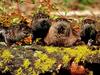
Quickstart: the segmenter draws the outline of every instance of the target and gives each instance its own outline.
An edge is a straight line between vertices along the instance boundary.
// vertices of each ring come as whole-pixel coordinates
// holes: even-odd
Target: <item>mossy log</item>
[[[74,57],[75,58],[74,61],[75,63],[79,63],[81,60],[85,65],[85,63],[88,64],[85,62],[92,63],[96,63],[100,64],[100,50],[97,50],[93,51],[86,46],[82,45],[84,46],[79,46],[70,48],[60,47],[44,46],[35,45],[31,45],[29,46],[20,46],[8,47],[4,47],[0,48],[0,71],[3,73],[10,71],[11,74],[14,75],[22,75],[26,74],[27,75],[39,75],[40,73],[51,72],[55,71],[58,72],[60,64],[61,65],[63,66],[61,67],[68,67],[69,65],[70,60]],[[88,67],[87,65],[86,67]]]

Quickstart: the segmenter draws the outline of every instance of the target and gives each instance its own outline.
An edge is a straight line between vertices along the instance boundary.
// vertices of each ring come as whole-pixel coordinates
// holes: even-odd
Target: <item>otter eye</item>
[[[23,31],[24,34],[28,34],[28,32],[27,31]]]
[[[59,34],[63,34],[65,29],[63,26],[61,26],[57,29]]]

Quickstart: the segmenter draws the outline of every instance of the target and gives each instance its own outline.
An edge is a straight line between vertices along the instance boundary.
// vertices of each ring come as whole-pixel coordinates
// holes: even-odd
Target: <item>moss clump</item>
[[[58,52],[58,51],[57,47],[48,46],[50,47],[46,46],[42,48],[44,48],[48,53]]]
[[[23,71],[21,67],[19,67],[17,71],[16,69],[16,74],[14,75],[23,75]]]
[[[71,58],[67,55],[65,56],[63,56],[62,61],[63,59],[63,64],[65,64],[65,66],[67,62],[68,63]],[[67,65],[68,65],[68,64],[67,63]]]
[[[36,52],[35,55],[35,57],[39,58],[39,59],[35,61],[34,65],[37,70],[39,70],[44,73],[46,71],[47,71],[51,69],[53,65],[56,61],[55,59],[50,57],[50,58],[45,54],[41,52]]]
[[[13,57],[13,56],[9,50],[4,50],[2,53],[1,57],[5,63],[10,61]]]
[[[29,60],[30,59],[24,59],[23,66],[26,70],[27,69],[31,63]]]

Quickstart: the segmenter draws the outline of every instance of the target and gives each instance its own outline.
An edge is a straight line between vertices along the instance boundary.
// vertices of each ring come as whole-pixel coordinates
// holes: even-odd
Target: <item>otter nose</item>
[[[80,42],[81,38],[81,37],[79,37],[78,39]]]
[[[81,37],[79,37],[78,36],[77,41],[81,41]]]
[[[92,45],[93,41],[92,39],[89,39],[87,45],[90,46]]]

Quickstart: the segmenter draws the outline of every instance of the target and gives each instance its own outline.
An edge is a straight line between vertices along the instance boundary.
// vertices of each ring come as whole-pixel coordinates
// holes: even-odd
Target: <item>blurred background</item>
[[[33,14],[39,11],[42,11],[49,14],[52,18],[53,14],[55,17],[55,15],[72,16],[88,16],[86,15],[99,16],[100,14],[100,0],[0,0],[0,22],[3,22],[4,24],[9,26],[11,23],[15,24],[13,23],[18,23],[20,19],[27,18],[28,21],[31,22],[32,15],[35,15]]]
[[[84,10],[88,10],[95,11],[93,10],[99,11],[100,9],[100,1],[98,0],[0,0],[0,14],[4,13],[8,14],[15,13],[22,13],[20,14],[29,16],[33,14],[35,12],[40,11],[38,10],[44,11],[45,9],[45,12],[49,12],[48,13],[56,11],[57,13],[57,11],[61,12],[62,11],[67,13],[68,12],[74,10],[74,11],[77,10],[77,11],[80,10],[80,11]]]

